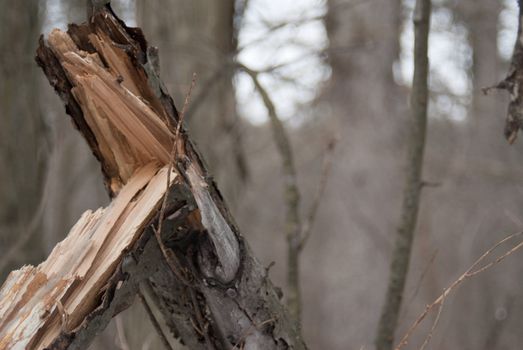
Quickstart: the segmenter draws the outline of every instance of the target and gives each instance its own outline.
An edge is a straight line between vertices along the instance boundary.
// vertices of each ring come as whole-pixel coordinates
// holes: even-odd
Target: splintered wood
[[[124,251],[134,243],[157,209],[165,192],[167,176],[167,168],[158,169],[156,164],[150,164],[140,169],[134,174],[109,206],[93,212],[89,211],[85,212],[66,238],[56,246],[47,260],[36,267],[26,266],[11,273],[0,291],[0,349],[38,349],[48,346],[61,330],[70,331],[77,327],[83,319],[96,305],[103,290],[104,284],[112,274]]]
[[[148,89],[135,80],[144,74],[134,68],[124,50],[101,32],[88,34],[89,42],[96,50],[95,54],[80,50],[68,34],[55,29],[48,38],[48,45],[60,62],[72,86],[71,91],[81,108],[86,122],[94,135],[111,191],[117,195],[108,207],[85,212],[63,241],[56,246],[46,261],[37,266],[25,266],[11,273],[0,290],[0,349],[39,349],[47,347],[62,331],[69,332],[80,326],[85,317],[99,305],[105,284],[115,271],[123,255],[140,236],[157,213],[167,188],[169,152],[173,141],[173,134],[166,125],[159,109],[155,109],[148,97]],[[170,175],[171,184],[177,179],[174,173]]]
[[[72,92],[82,108],[84,117],[94,134],[103,158],[109,167],[112,175],[111,191],[116,192],[127,181],[135,169],[148,163],[155,159],[164,164],[168,163],[170,157],[169,153],[172,145],[172,134],[162,120],[149,105],[147,100],[140,98],[142,93],[133,78],[139,74],[129,61],[128,57],[124,50],[113,43],[102,33],[89,35],[89,39],[98,52],[92,54],[78,49],[67,33],[56,29],[49,35],[48,43],[61,62],[69,79],[74,85]]]

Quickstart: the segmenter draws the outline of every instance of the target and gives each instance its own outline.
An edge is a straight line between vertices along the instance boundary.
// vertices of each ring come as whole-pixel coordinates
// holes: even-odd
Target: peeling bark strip
[[[510,93],[510,101],[508,107],[504,131],[504,135],[509,144],[513,144],[517,138],[519,130],[523,128],[523,42],[523,0],[518,0],[519,9],[518,22],[518,29],[517,36],[509,70],[505,79],[494,86],[489,88],[484,88],[483,91],[486,95],[491,88],[506,90]]]
[[[0,349],[70,349],[85,348],[115,315],[130,305],[141,286],[146,286],[150,299],[155,302],[172,334],[192,349],[267,349],[306,348],[280,302],[278,294],[267,277],[267,272],[252,255],[250,249],[237,230],[220,194],[184,130],[176,140],[173,133],[179,116],[155,69],[156,50],[148,45],[140,29],[127,27],[114,14],[109,6],[95,6],[88,24],[69,26],[67,33],[55,29],[46,40],[41,37],[36,60],[66,105],[66,110],[100,162],[107,189],[113,200],[107,208],[85,213],[64,240],[56,246],[49,258],[37,267],[27,266],[11,274],[0,290]],[[160,204],[166,192],[168,197],[161,235],[174,265],[165,261],[152,231],[157,224]],[[171,177],[171,184],[167,184],[171,145],[175,141],[178,157]]]

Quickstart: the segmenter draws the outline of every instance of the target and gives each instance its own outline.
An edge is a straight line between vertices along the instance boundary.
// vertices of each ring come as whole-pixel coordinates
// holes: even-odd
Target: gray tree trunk
[[[412,250],[417,224],[423,180],[424,151],[427,129],[427,117],[429,93],[428,86],[429,69],[428,54],[428,41],[431,12],[431,0],[416,0],[413,18],[414,30],[414,71],[412,81],[412,91],[410,97],[410,118],[406,127],[408,131],[406,137],[408,141],[407,158],[407,168],[400,221],[397,231],[391,263],[388,287],[375,340],[377,350],[383,350],[392,349],[395,338],[395,332],[398,326],[399,315],[404,299],[406,282],[410,266]]]
[[[4,280],[8,271],[21,264],[40,261],[45,255],[41,238],[36,232],[42,218],[41,211],[42,192],[47,153],[47,146],[45,138],[46,127],[40,111],[38,84],[38,73],[33,60],[34,45],[41,30],[41,14],[44,8],[40,8],[40,1],[34,0],[13,3],[6,0],[2,0],[0,15],[2,26],[0,33],[0,48],[3,52],[0,59],[0,199],[0,280]]]
[[[326,25],[329,42],[328,61],[332,68],[331,77],[319,101],[325,125],[341,137],[336,152],[336,164],[328,183],[343,184],[343,191],[332,191],[326,198],[316,225],[323,230],[311,238],[311,256],[303,256],[303,271],[322,267],[313,279],[304,273],[302,284],[311,288],[304,289],[304,322],[303,327],[311,348],[345,349],[348,344],[371,344],[379,319],[379,308],[384,298],[394,230],[398,222],[403,174],[402,170],[405,144],[402,127],[407,119],[406,93],[394,82],[393,66],[399,56],[399,36],[401,29],[401,2],[386,0],[360,2],[329,0]],[[319,317],[323,320],[318,327],[314,322]],[[311,299],[319,302],[309,307]]]

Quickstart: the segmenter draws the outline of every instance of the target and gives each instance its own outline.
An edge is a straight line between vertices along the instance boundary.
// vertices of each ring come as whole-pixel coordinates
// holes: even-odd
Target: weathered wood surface
[[[55,247],[48,259],[37,267],[25,266],[20,270],[11,273],[0,291],[0,348],[11,349],[15,343],[20,348],[40,348],[49,346],[62,330],[66,332],[76,328],[81,322],[96,306],[99,296],[123,255],[141,235],[161,201],[166,189],[166,167],[159,171],[155,163],[139,169],[129,180],[108,208],[85,212],[64,240]]]
[[[183,129],[178,139],[174,137],[178,116],[172,100],[165,90],[152,63],[156,57],[154,48],[149,47],[139,29],[126,27],[107,6],[96,9],[88,23],[69,26],[67,33],[56,30],[45,40],[41,38],[36,60],[66,105],[66,110],[100,162],[107,189],[113,200],[108,208],[85,214],[64,241],[58,245],[46,261],[37,267],[26,267],[12,273],[0,291],[0,349],[22,348],[86,348],[94,336],[101,331],[113,316],[131,304],[137,289],[146,284],[172,335],[193,349],[221,349],[242,348],[251,349],[306,348],[297,331],[280,302],[279,295],[267,277],[267,271],[254,257],[235,225],[214,183],[208,174],[200,157]],[[160,199],[168,191],[167,209],[161,232],[163,249],[159,248],[152,231],[158,222]],[[172,142],[176,142],[177,157],[173,168],[172,185],[167,189],[167,174]]]

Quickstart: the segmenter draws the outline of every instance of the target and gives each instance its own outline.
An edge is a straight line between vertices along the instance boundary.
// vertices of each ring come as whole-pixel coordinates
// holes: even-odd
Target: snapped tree
[[[56,246],[46,261],[37,266],[26,266],[11,273],[0,290],[0,349],[44,348],[57,349],[85,348],[113,317],[131,304],[137,294],[155,304],[172,336],[179,339],[191,349],[252,348],[274,349],[283,348],[306,349],[296,326],[281,303],[279,294],[268,278],[266,268],[257,261],[239,232],[201,158],[182,126],[184,113],[179,114],[159,78],[156,67],[157,51],[148,45],[140,29],[127,27],[105,3],[91,7],[89,22],[79,25],[71,24],[66,33],[56,29],[45,39],[41,37],[37,53],[37,62],[65,104],[67,112],[99,161],[111,202],[108,207],[84,213],[65,239]]]

